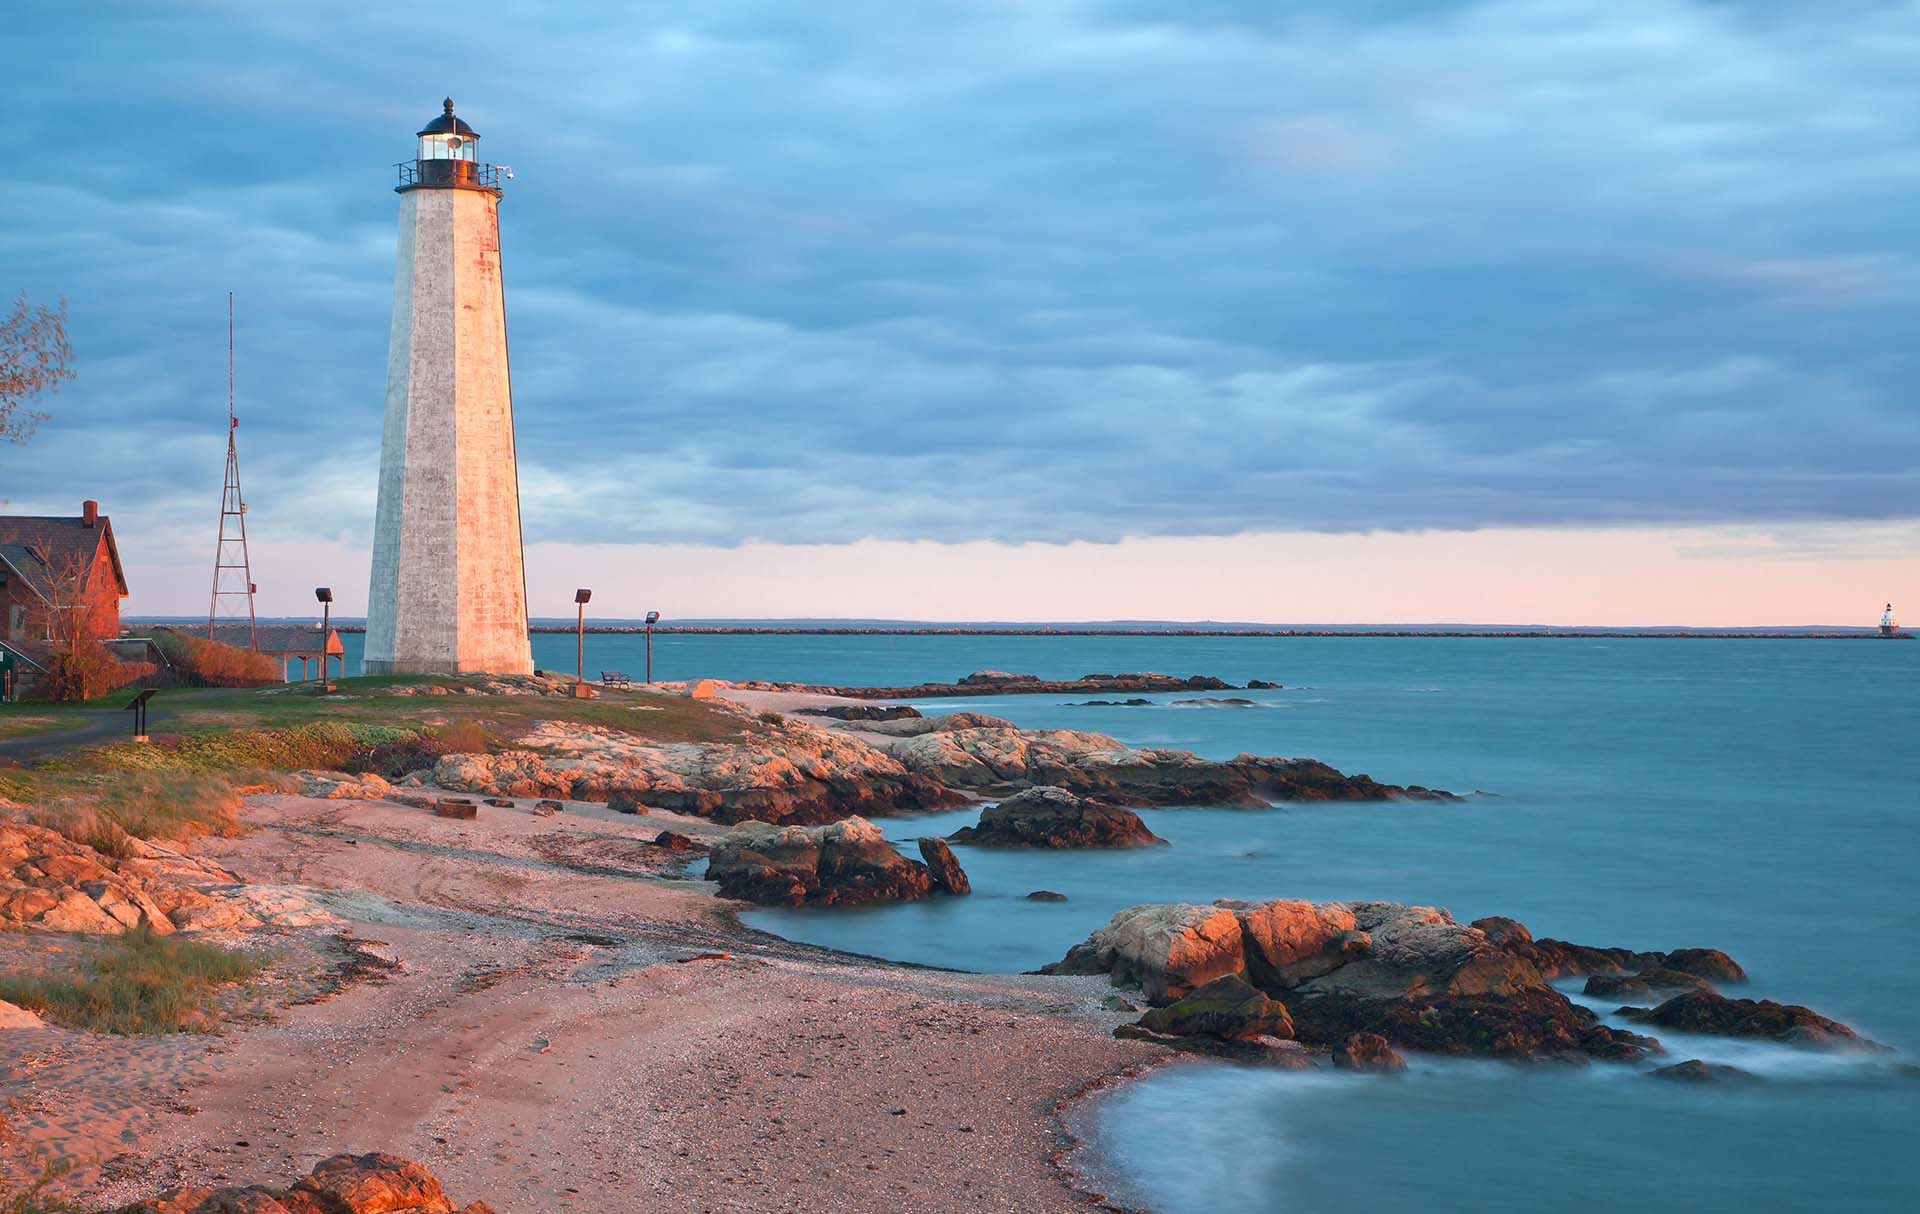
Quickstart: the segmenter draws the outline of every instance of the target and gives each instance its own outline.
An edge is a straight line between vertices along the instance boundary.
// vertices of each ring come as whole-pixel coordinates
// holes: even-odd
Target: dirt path
[[[62,720],[56,728],[24,734],[11,738],[0,736],[0,759],[25,764],[109,741],[124,740],[131,736],[132,714],[126,711],[124,704],[118,707],[56,713]],[[149,709],[150,731],[165,721],[165,713]],[[25,713],[31,710],[29,706],[8,711]]]
[[[253,833],[209,848],[249,881],[304,887],[397,969],[322,1001],[293,1006],[218,1039],[116,1040],[43,1029],[0,1040],[8,1122],[19,1140],[83,1159],[77,1178],[96,1200],[127,1200],[170,1184],[293,1176],[336,1150],[388,1150],[426,1162],[462,1200],[486,1199],[506,1214],[552,1211],[1040,1211],[1089,1209],[1052,1160],[1068,1143],[1054,1106],[1089,1081],[1141,1063],[1158,1051],[1112,1038],[1100,980],[962,975],[869,963],[751,933],[731,921],[704,883],[663,877],[664,853],[643,843],[664,826],[698,836],[717,833],[707,822],[668,815],[629,817],[581,804],[554,818],[489,807],[468,824],[389,804],[266,797],[249,804]],[[283,945],[297,957],[327,934],[310,932]]]

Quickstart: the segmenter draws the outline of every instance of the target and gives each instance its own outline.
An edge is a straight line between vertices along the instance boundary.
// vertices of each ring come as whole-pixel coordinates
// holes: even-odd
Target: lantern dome
[[[417,133],[418,136],[433,136],[458,135],[468,139],[480,137],[465,121],[454,115],[454,104],[449,96],[443,102],[443,113],[436,116]]]

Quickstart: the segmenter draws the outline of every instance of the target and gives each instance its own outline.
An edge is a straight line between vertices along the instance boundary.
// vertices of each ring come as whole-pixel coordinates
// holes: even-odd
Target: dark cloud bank
[[[0,288],[69,297],[81,372],[32,446],[0,450],[0,499],[54,505],[88,492],[167,524],[190,549],[209,545],[219,482],[226,290],[239,293],[242,438],[257,526],[357,540],[369,533],[392,277],[395,163],[446,92],[482,133],[487,158],[514,165],[504,232],[529,539],[833,542],[861,537],[1039,540],[1244,531],[1913,516],[1920,453],[1915,407],[1920,11],[1908,4],[1543,0],[1506,3],[1025,2],[399,5],[15,2],[0,40]]]

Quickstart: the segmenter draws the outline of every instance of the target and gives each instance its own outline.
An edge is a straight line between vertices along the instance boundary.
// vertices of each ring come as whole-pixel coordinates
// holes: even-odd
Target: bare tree
[[[26,441],[46,415],[26,407],[35,396],[57,391],[60,385],[73,379],[72,352],[66,334],[67,307],[64,298],[56,308],[32,305],[23,290],[9,315],[0,321],[0,440],[17,443]]]
[[[114,590],[111,586],[96,585],[94,562],[75,554],[50,569],[45,585],[47,597],[41,608],[35,631],[41,631],[49,648],[47,695],[56,701],[78,701],[93,698],[150,672],[150,667],[119,662],[102,641],[112,632],[108,610]]]

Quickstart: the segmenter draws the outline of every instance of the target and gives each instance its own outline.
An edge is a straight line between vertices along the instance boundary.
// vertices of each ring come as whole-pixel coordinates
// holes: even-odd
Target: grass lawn
[[[17,1004],[66,1027],[124,1035],[211,1031],[217,1021],[214,998],[219,989],[250,979],[264,968],[264,962],[249,954],[175,936],[160,936],[143,929],[109,939],[89,956],[67,969],[45,974],[0,974],[0,1000]]]
[[[589,701],[549,696],[463,695],[458,679],[415,676],[368,676],[335,680],[336,692],[325,696],[315,694],[312,684],[289,684],[257,689],[180,689],[159,692],[154,701],[156,715],[164,713],[164,730],[188,733],[233,728],[271,729],[323,722],[420,728],[455,721],[473,722],[502,729],[527,729],[537,722],[558,720],[628,731],[661,741],[701,741],[730,739],[742,735],[740,720],[703,702],[662,693],[608,691]],[[451,688],[448,695],[403,694],[401,688],[435,684]]]
[[[71,717],[53,715],[34,711],[34,706],[6,705],[0,707],[0,740],[23,737],[66,728],[75,723]]]
[[[413,676],[376,676],[336,680],[336,693],[318,696],[309,683],[250,689],[192,688],[162,690],[153,698],[152,742],[117,741],[73,750],[23,768],[0,768],[0,796],[32,807],[33,819],[107,853],[124,848],[124,837],[178,839],[234,829],[242,795],[283,786],[286,773],[304,769],[363,768],[398,775],[410,767],[430,766],[439,754],[504,749],[540,722],[555,721],[610,728],[663,743],[736,739],[766,726],[705,702],[663,693],[610,691],[587,701],[558,696],[465,694],[462,680]],[[33,718],[64,722],[65,715],[34,704]],[[406,693],[406,687],[445,685],[449,695]],[[118,693],[93,707],[122,705],[125,698]]]

